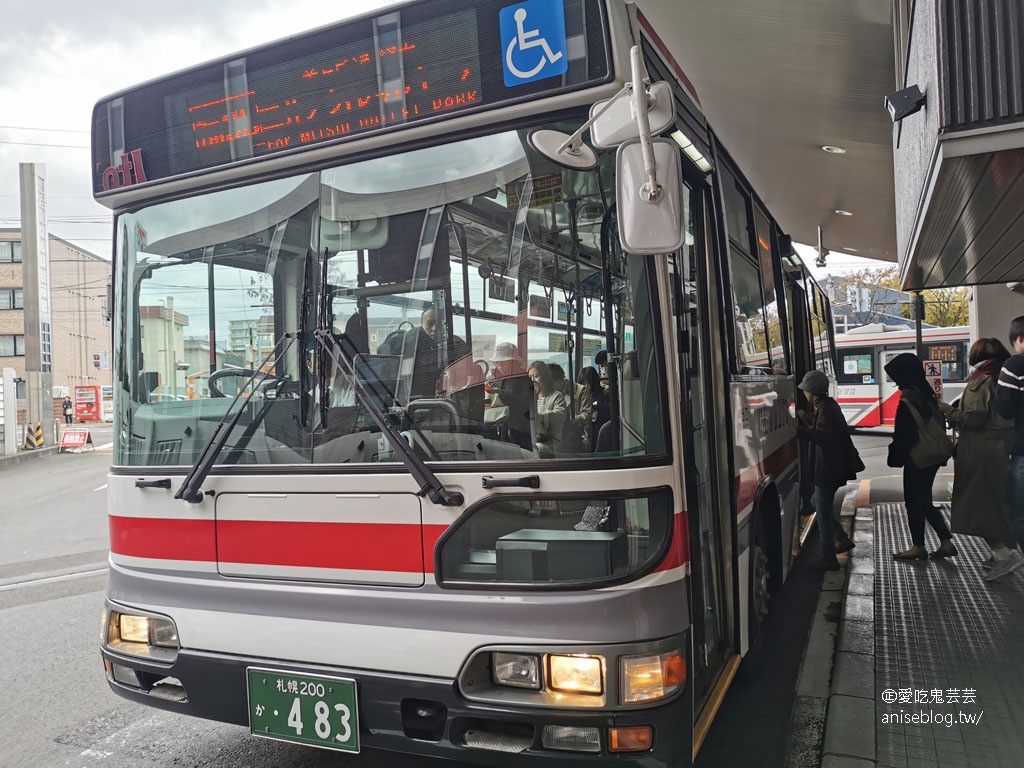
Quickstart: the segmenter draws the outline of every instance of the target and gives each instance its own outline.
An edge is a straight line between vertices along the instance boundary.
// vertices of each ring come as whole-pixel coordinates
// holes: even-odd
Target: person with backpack
[[[853,448],[848,425],[838,403],[828,394],[829,382],[827,375],[819,370],[809,370],[797,387],[805,393],[812,408],[812,414],[799,413],[802,422],[798,427],[799,438],[814,444],[813,459],[814,490],[812,500],[822,553],[822,557],[814,566],[826,570],[837,570],[839,566],[837,555],[848,551],[855,546],[835,519],[833,513],[835,494],[851,477]]]
[[[884,365],[884,370],[900,389],[900,400],[896,413],[892,440],[888,448],[888,466],[903,468],[903,488],[912,546],[892,556],[898,560],[927,560],[929,554],[925,547],[925,521],[931,526],[940,541],[940,546],[929,556],[938,559],[955,556],[959,553],[952,541],[952,535],[941,512],[932,502],[932,488],[939,466],[946,464],[951,452],[939,444],[945,436],[945,423],[940,410],[937,396],[925,376],[921,360],[915,353],[902,353]]]
[[[973,369],[957,408],[943,402],[938,403],[951,426],[960,432],[954,461],[955,469],[951,500],[951,530],[959,534],[983,537],[992,550],[992,555],[983,565],[985,581],[993,581],[1021,567],[1024,561],[1017,550],[1004,513],[1005,477],[1013,436],[1013,422],[1000,416],[995,410],[997,381],[1001,368],[1010,355],[999,339],[982,337],[974,342],[969,350],[968,361]]]

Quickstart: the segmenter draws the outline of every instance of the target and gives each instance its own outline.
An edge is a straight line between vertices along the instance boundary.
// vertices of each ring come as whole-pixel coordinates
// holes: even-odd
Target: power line
[[[0,129],[38,131],[52,132],[71,133],[79,133],[88,135],[90,131],[86,131],[71,129],[60,129],[24,126],[14,126],[0,125]]]
[[[26,146],[57,148],[90,149],[90,147],[85,145],[68,145],[44,143],[14,141],[0,140],[0,144],[4,144]]]

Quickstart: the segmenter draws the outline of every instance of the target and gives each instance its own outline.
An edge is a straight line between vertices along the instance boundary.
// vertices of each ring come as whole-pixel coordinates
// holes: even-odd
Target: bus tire
[[[778,514],[769,509],[763,508],[758,511],[754,524],[750,552],[748,606],[748,650],[743,662],[744,675],[748,679],[757,675],[764,653],[763,627],[770,611],[771,598],[781,584],[781,553],[779,535],[780,522]]]

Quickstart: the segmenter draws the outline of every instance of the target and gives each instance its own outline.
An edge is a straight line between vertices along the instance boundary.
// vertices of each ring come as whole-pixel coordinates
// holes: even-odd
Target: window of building
[[[22,244],[19,242],[0,242],[0,263],[20,263],[22,260]]]
[[[21,357],[25,355],[24,335],[0,335],[0,357]]]
[[[0,310],[18,310],[23,309],[23,288],[0,288]]]
[[[51,330],[50,323],[40,323],[40,350],[41,372],[46,373],[52,372]]]

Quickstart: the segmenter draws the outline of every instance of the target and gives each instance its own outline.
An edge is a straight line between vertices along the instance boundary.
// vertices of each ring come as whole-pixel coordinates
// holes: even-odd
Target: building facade
[[[112,345],[108,306],[108,287],[111,276],[111,262],[50,234],[49,245],[52,334],[52,380],[55,397],[72,392],[75,386],[99,386],[112,384]],[[11,367],[21,379],[25,377],[25,336],[24,281],[21,248],[21,232],[17,229],[0,229],[0,368]]]

